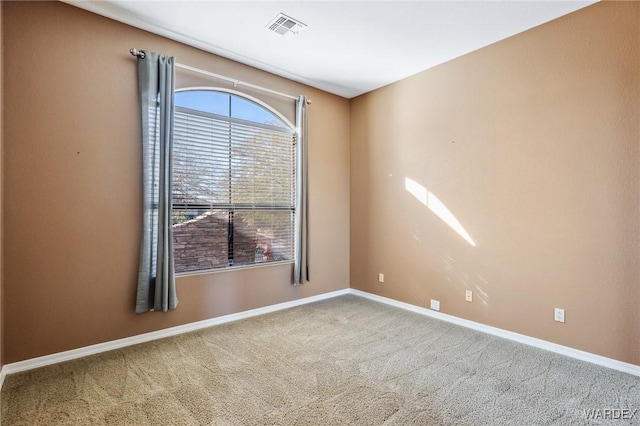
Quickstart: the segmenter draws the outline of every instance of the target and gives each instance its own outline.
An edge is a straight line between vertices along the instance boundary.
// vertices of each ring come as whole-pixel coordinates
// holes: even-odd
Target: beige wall
[[[600,3],[353,100],[351,104],[351,285],[355,288],[428,308],[430,298],[441,300],[442,312],[631,363],[640,364],[640,189],[639,122],[640,88],[640,3]],[[430,192],[433,209],[439,211],[434,196],[452,213],[476,244],[474,248],[441,220],[404,188],[407,176]],[[566,309],[566,324],[553,322],[553,307]],[[474,290],[475,300],[465,303],[465,290]],[[386,283],[377,283],[378,272],[385,273]]]
[[[0,239],[6,249],[0,265],[1,317],[3,363],[12,362],[348,287],[350,269],[352,287],[423,306],[432,298],[442,301],[442,312],[640,365],[640,186],[639,181],[640,3],[601,3],[353,100],[346,100],[103,18],[61,3],[2,2],[2,58],[4,122],[0,136],[0,184]],[[137,261],[140,160],[135,61],[127,52],[133,46],[176,55],[179,61],[293,94],[303,93],[310,97],[311,267],[312,283],[297,288],[290,285],[291,267],[286,265],[181,277],[178,281],[180,309],[167,314],[133,315]],[[446,206],[475,241],[472,247],[405,189],[405,177],[419,183]],[[566,324],[551,321],[554,306],[566,308]],[[464,302],[464,290],[474,290],[474,303]],[[377,272],[385,273],[386,283],[377,283]],[[262,99],[284,109],[277,99]]]
[[[5,362],[12,362],[326,292],[349,287],[349,101],[266,73],[60,3],[3,2],[5,135],[4,244],[5,248]],[[140,214],[141,159],[135,59],[128,52],[132,47],[149,49],[177,56],[177,61],[293,94],[305,94],[314,101],[309,111],[311,236],[311,283],[298,287],[291,286],[292,265],[284,265],[180,277],[177,282],[180,304],[177,310],[166,314],[152,313],[136,316],[134,312]]]

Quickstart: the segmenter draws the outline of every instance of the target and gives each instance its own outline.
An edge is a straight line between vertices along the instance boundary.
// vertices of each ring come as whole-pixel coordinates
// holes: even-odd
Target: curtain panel
[[[307,142],[307,121],[306,100],[305,96],[301,95],[296,102],[296,139],[297,143],[296,148],[296,188],[295,237],[294,280],[294,284],[298,285],[309,281],[308,220],[308,168],[307,151],[308,147]]]
[[[148,51],[142,51],[138,58],[138,80],[142,125],[143,211],[139,269],[135,313],[142,313],[152,310],[165,312],[176,308],[178,303],[175,284],[173,252],[173,241],[171,221],[171,178],[174,108],[175,58],[161,55]]]

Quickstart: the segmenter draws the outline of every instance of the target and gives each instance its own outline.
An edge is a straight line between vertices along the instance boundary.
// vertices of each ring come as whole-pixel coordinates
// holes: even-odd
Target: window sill
[[[178,277],[198,275],[217,273],[226,272],[236,271],[248,269],[262,268],[280,265],[289,264],[294,264],[293,260],[284,261],[261,263],[249,265],[243,265],[220,268],[193,271],[183,272],[176,273],[175,276]]]

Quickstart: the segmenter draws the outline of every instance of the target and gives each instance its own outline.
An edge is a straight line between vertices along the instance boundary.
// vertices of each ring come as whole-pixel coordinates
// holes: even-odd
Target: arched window
[[[233,92],[204,89],[176,91],[175,100],[173,163],[173,211],[174,256],[176,272],[184,272],[253,264],[293,260],[295,197],[295,131],[285,118],[261,102]]]

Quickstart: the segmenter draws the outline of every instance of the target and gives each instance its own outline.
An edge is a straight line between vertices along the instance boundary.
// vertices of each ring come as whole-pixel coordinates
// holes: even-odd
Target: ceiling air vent
[[[267,31],[273,32],[282,36],[288,38],[292,37],[296,35],[307,26],[307,25],[288,16],[282,13],[281,13],[269,23],[265,28]]]

